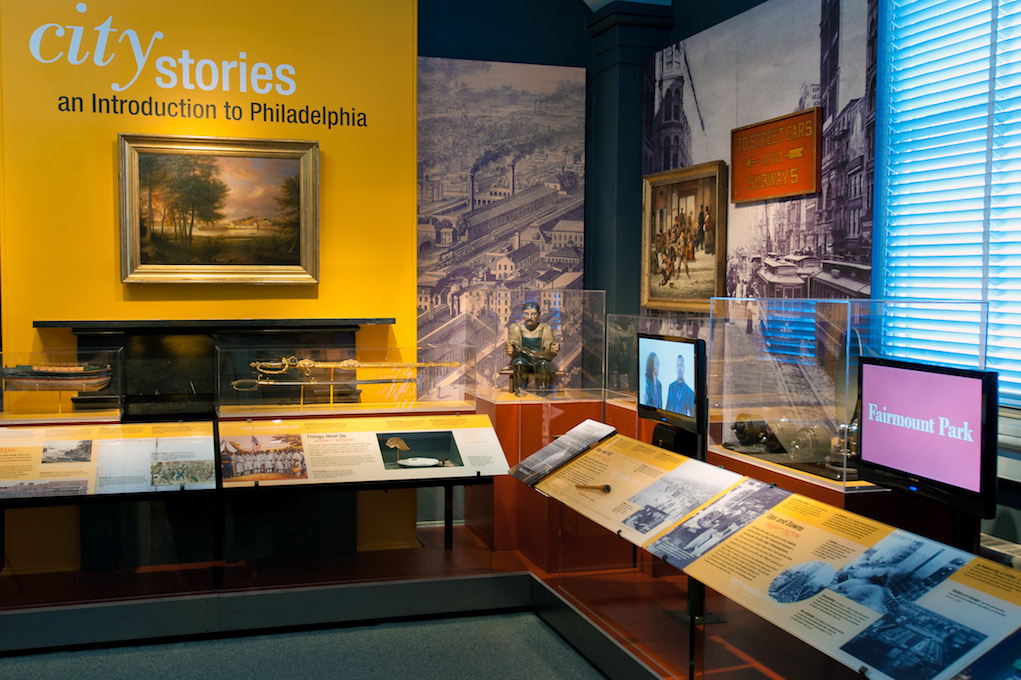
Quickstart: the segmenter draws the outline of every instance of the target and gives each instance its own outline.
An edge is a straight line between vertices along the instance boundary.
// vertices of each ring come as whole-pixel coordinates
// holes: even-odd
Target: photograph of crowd
[[[151,463],[151,478],[153,486],[173,486],[214,481],[214,464],[212,460],[185,460],[183,461],[156,461]]]
[[[307,479],[308,473],[301,438],[299,434],[278,434],[269,436],[250,436],[247,440],[236,438],[222,438],[220,444],[220,463],[223,480],[244,481],[298,479]]]
[[[941,615],[909,602],[901,602],[889,613],[842,646],[842,650],[851,654],[896,680],[929,680],[984,640],[987,636]]]
[[[0,498],[31,498],[87,495],[88,491],[88,479],[60,479],[49,481],[6,481],[0,482]]]

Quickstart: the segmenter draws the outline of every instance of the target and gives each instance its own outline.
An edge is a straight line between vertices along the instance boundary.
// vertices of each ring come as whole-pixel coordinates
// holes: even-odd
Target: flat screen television
[[[706,346],[704,340],[656,334],[639,333],[637,337],[638,373],[639,378],[638,413],[640,417],[661,422],[686,431],[701,435],[706,434],[708,414]]]
[[[998,404],[998,378],[995,372],[956,368],[874,357],[859,357],[859,390],[861,409],[858,437],[858,470],[860,478],[880,485],[901,489],[937,500],[969,515],[987,518],[995,513]]]

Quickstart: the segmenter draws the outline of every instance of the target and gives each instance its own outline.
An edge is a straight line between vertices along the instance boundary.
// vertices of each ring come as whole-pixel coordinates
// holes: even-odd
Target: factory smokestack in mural
[[[506,324],[514,313],[520,314],[520,304],[491,310],[492,320],[481,324],[470,321],[478,289],[500,292],[488,299],[505,301],[539,287],[547,291],[583,288],[583,243],[585,159],[585,69],[420,57],[418,72],[419,89],[418,320],[420,346],[450,347],[460,345],[475,347],[481,362],[491,353],[505,360]],[[475,376],[480,384],[496,376]],[[440,183],[446,191],[437,190],[432,183]]]

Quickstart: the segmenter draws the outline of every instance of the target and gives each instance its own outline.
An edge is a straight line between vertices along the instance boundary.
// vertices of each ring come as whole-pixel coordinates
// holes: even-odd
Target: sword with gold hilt
[[[318,368],[352,370],[363,368],[411,368],[458,367],[460,362],[368,362],[351,359],[339,361],[321,361],[310,359],[300,359],[294,355],[273,361],[254,361],[250,363],[250,367],[263,374],[281,374],[292,368],[300,370],[307,376],[311,376],[311,371]]]

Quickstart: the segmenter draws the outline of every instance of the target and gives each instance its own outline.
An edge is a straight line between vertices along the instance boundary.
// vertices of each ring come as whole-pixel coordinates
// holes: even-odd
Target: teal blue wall
[[[589,41],[586,30],[586,22],[591,13],[583,0],[418,0],[419,55],[423,56],[495,61],[533,63],[566,66],[586,67],[589,62]]]

